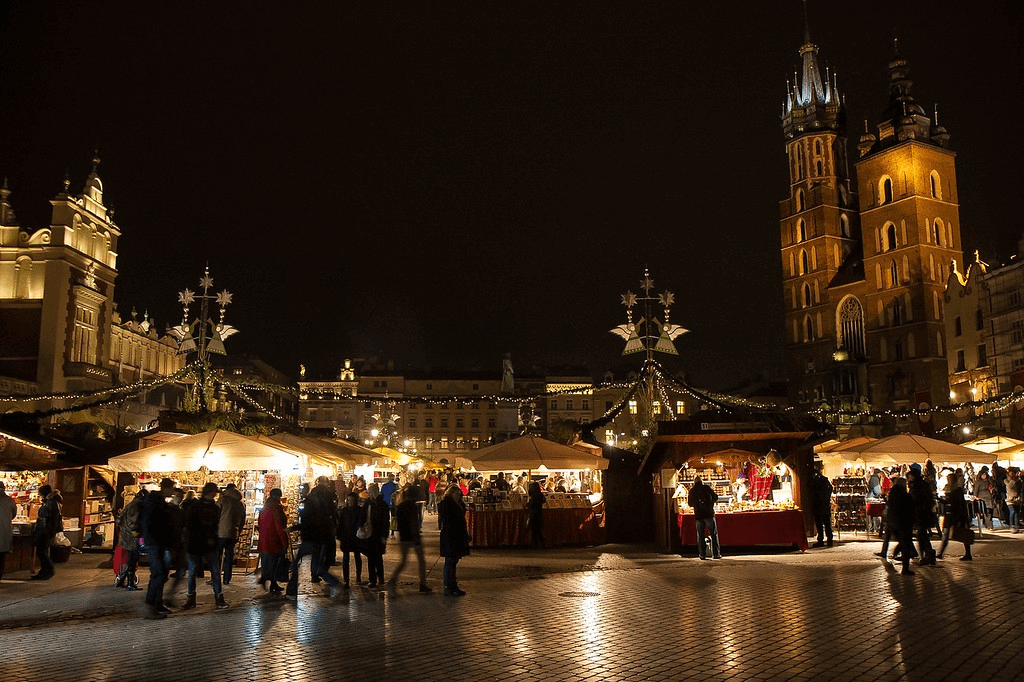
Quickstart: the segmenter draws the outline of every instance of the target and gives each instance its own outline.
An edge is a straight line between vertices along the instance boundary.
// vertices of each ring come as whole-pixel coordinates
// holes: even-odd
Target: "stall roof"
[[[323,463],[327,463],[346,468],[351,468],[356,462],[354,458],[343,454],[340,448],[333,445],[330,441],[284,433],[280,433],[267,437],[258,437],[261,442],[269,442],[273,445],[297,451],[313,458]]]
[[[580,449],[567,446],[535,436],[523,436],[467,453],[464,457],[472,462],[476,470],[485,471],[516,469],[538,469],[543,466],[551,470],[604,469],[608,467],[609,461],[602,456],[596,456]]]
[[[993,455],[951,443],[914,434],[904,433],[857,445],[850,446],[841,450],[833,450],[834,454],[852,455],[851,459],[859,457],[866,462],[877,461],[876,457],[889,457],[897,463],[906,464],[917,462],[923,464],[926,459],[943,462],[957,462],[988,463],[994,460]]]
[[[1024,445],[1024,441],[1001,435],[980,438],[964,443],[962,446],[988,453],[992,453],[1017,446]]]
[[[0,469],[15,470],[52,469],[68,465],[57,460],[58,450],[5,431],[0,431]]]
[[[111,458],[108,465],[116,472],[131,472],[196,471],[203,467],[213,471],[236,470],[288,470],[298,467],[300,458],[298,453],[239,434],[218,429],[178,439]]]

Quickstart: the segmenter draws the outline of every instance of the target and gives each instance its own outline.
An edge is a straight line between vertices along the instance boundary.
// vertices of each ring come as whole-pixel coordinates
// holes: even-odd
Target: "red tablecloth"
[[[804,523],[804,513],[800,510],[775,510],[758,512],[740,512],[716,515],[717,527],[720,546],[787,545],[792,544],[805,551],[808,547]],[[695,517],[691,514],[678,514],[678,521],[682,546],[696,547],[696,536]]]
[[[884,502],[868,502],[866,505],[866,515],[869,517],[880,517],[884,515],[886,503]]]
[[[600,509],[578,508],[544,509],[544,523],[543,530],[546,547],[602,544],[604,531]],[[531,534],[526,522],[527,510],[510,510],[484,511],[468,510],[467,515],[467,526],[472,539],[471,544],[475,547],[488,547],[526,545],[531,544]]]

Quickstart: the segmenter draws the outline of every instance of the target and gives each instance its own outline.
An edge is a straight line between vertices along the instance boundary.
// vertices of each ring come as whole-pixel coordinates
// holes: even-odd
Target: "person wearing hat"
[[[189,507],[185,524],[187,532],[188,574],[187,599],[182,608],[186,610],[196,608],[196,573],[201,566],[209,570],[211,575],[210,583],[213,589],[216,608],[221,609],[229,608],[222,593],[221,577],[216,562],[217,556],[216,552],[220,511],[216,503],[216,499],[219,489],[216,483],[207,482],[202,489],[200,497]]]
[[[271,593],[278,594],[283,591],[277,580],[280,562],[284,560],[285,551],[289,546],[289,540],[286,530],[287,521],[281,502],[283,494],[281,488],[274,488],[270,492],[265,504],[259,515],[258,522],[258,549],[262,571],[259,583],[265,589],[269,580],[270,585],[269,589]]]

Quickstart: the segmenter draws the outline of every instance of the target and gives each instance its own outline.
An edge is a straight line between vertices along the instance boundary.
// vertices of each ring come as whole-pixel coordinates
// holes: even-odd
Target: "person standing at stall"
[[[1007,504],[1009,508],[1009,524],[1014,534],[1021,532],[1020,531],[1022,506],[1024,506],[1024,482],[1017,467],[1008,467],[1007,492]],[[0,572],[2,572],[2,565],[0,565]]]
[[[457,565],[461,558],[470,554],[470,539],[466,522],[466,510],[462,500],[463,496],[461,489],[455,485],[447,487],[443,498],[438,504],[438,513],[440,528],[440,555],[445,558],[443,573],[443,587],[445,596],[463,596],[467,594],[459,587],[457,579]]]
[[[367,557],[369,577],[368,588],[373,589],[379,587],[384,588],[384,579],[383,557],[386,547],[390,523],[390,509],[381,497],[379,488],[376,483],[370,483],[367,487],[368,498],[366,505],[366,511],[371,526],[369,536],[362,540],[362,546]]]
[[[269,590],[272,594],[282,593],[282,587],[276,582],[280,563],[284,559],[285,551],[289,545],[289,538],[285,529],[287,522],[281,503],[283,493],[281,489],[275,487],[270,492],[265,504],[259,515],[258,522],[258,540],[257,551],[259,552],[262,571],[259,583],[261,587],[266,588],[268,580],[270,584]]]
[[[828,478],[824,476],[819,468],[815,468],[811,481],[813,511],[815,524],[817,532],[817,541],[811,546],[816,547],[823,547],[827,537],[827,547],[833,547],[833,533],[831,515],[831,510],[833,486]]]
[[[39,497],[43,501],[38,511],[33,537],[33,541],[36,555],[40,563],[40,570],[30,577],[35,580],[47,580],[53,577],[55,573],[54,566],[50,556],[50,549],[58,532],[63,531],[62,516],[60,505],[62,499],[59,492],[54,491],[50,485],[43,485],[38,490]]]
[[[17,514],[17,505],[13,498],[6,494],[5,484],[0,480],[0,580],[2,580],[5,566],[6,555],[11,551],[13,544],[13,520]]]
[[[350,557],[354,560],[357,586],[362,582],[362,556],[360,552],[360,541],[356,533],[365,521],[366,506],[359,506],[359,498],[357,492],[349,492],[345,498],[344,505],[339,511],[339,522],[337,528],[337,533],[341,548],[342,554],[343,588],[350,589]]]
[[[711,539],[712,548],[712,558],[721,559],[721,553],[714,508],[719,496],[711,487],[704,484],[701,477],[697,476],[689,492],[687,501],[689,506],[694,510],[698,555],[701,560],[707,560],[707,549],[705,541],[705,531]]]
[[[164,605],[163,594],[164,586],[168,578],[167,551],[172,546],[172,521],[166,498],[173,494],[175,483],[168,478],[161,479],[159,492],[152,492],[144,497],[140,512],[140,530],[143,548],[148,558],[150,574],[145,601],[144,618],[152,620],[165,618],[171,610]]]
[[[952,535],[961,540],[965,549],[965,553],[961,561],[972,561],[971,544],[973,533],[969,533],[972,516],[965,498],[963,472],[959,469],[948,477],[944,491],[945,499],[942,543],[936,557],[941,560]]]
[[[245,507],[242,501],[241,494],[234,483],[228,483],[221,492],[217,505],[220,511],[220,517],[218,525],[217,564],[222,571],[222,584],[226,585],[231,583],[235,546],[245,522]]]
[[[923,477],[921,464],[912,463],[908,472],[909,492],[915,506],[918,549],[920,556],[919,566],[936,565],[935,552],[931,545],[929,536],[931,528],[937,524],[937,518],[934,510],[935,500],[930,483]]]
[[[529,485],[528,513],[527,522],[530,529],[531,537],[531,546],[534,548],[544,548],[545,542],[543,531],[544,523],[543,508],[546,500],[546,496],[542,491],[539,483],[535,481]]]
[[[188,508],[185,524],[187,534],[188,570],[187,599],[182,608],[186,610],[196,608],[196,574],[200,567],[204,566],[210,570],[216,608],[221,609],[229,608],[222,593],[220,572],[217,562],[218,529],[220,518],[220,511],[215,501],[218,491],[217,483],[207,482],[202,489],[201,494]]]
[[[417,557],[419,572],[419,591],[424,594],[432,591],[426,582],[426,567],[417,514],[417,503],[412,494],[411,485],[407,484],[398,494],[397,503],[393,511],[396,517],[400,543],[400,560],[386,586],[389,590],[393,590],[406,564],[409,551],[414,551]]]
[[[915,575],[908,565],[914,553],[913,540],[913,532],[915,520],[915,502],[908,492],[903,478],[895,478],[887,498],[887,532],[895,534],[898,538],[900,555],[903,575]]]

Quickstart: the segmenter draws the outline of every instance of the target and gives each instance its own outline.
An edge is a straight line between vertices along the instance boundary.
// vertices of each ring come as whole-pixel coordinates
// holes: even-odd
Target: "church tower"
[[[857,199],[852,186],[846,149],[845,106],[834,74],[820,69],[817,48],[806,29],[804,43],[799,50],[801,69],[787,85],[782,117],[789,171],[789,194],[780,204],[780,228],[790,402],[813,406],[833,394],[832,358],[837,347],[837,310],[840,305],[844,283],[861,279],[856,266],[860,263]],[[864,341],[848,343],[847,350],[856,357],[864,355]],[[850,387],[845,387],[845,394],[857,393]]]
[[[912,98],[909,64],[897,51],[889,64],[889,101],[875,134],[865,131],[859,145],[860,157],[856,164],[863,232],[865,288],[862,301],[865,307],[873,406],[884,408],[914,408],[948,402],[948,377],[942,305],[948,274],[963,262],[954,153],[946,147],[949,135],[939,124],[937,110],[932,118]]]

